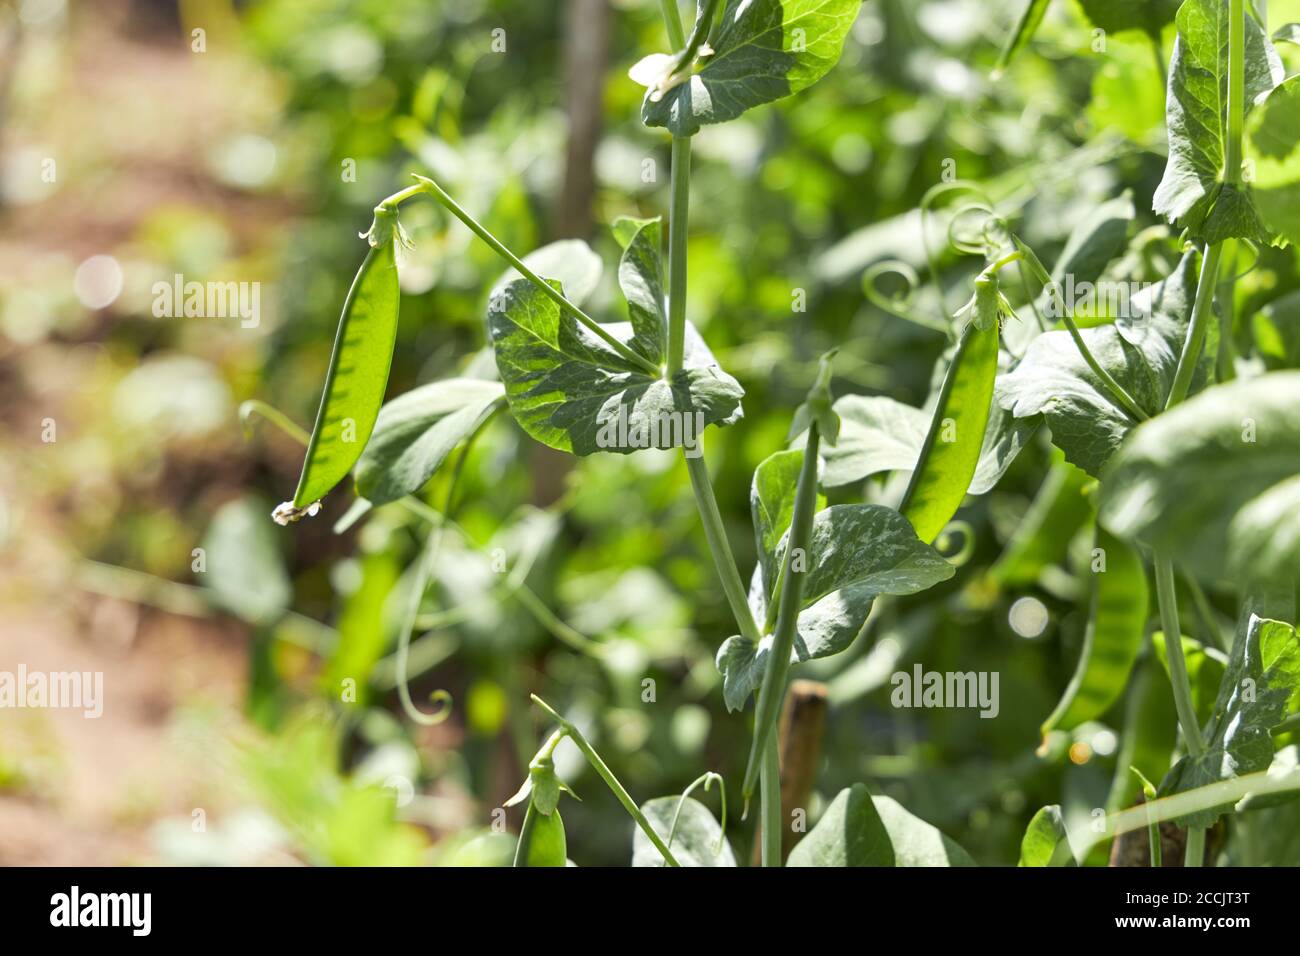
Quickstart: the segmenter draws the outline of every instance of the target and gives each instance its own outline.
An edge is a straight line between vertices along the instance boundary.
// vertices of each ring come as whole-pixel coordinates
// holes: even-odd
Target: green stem
[[[671,161],[671,202],[669,227],[668,362],[668,378],[672,378],[683,367],[686,312],[687,261],[691,145],[691,138],[674,136],[672,140]]]
[[[1169,396],[1166,402],[1166,410],[1175,406],[1186,398],[1205,340],[1222,254],[1222,243],[1206,245],[1191,319]]]
[[[247,427],[251,418],[255,414],[262,417],[300,444],[306,446],[310,441],[310,434],[284,413],[268,403],[260,400],[253,399],[243,402],[239,408],[239,415],[242,423]]]
[[[682,21],[676,0],[660,0],[660,5],[672,50],[681,50],[685,44],[685,35]]]
[[[420,184],[395,194],[383,202],[400,201],[422,192],[431,195],[487,245],[559,306],[568,312],[591,332],[607,344],[624,359],[657,379],[662,371],[654,364],[615,338],[560,291],[540,277],[464,209],[432,179],[417,175]]]
[[[1114,379],[1107,370],[1103,368],[1090,351],[1076,323],[1062,303],[1062,318],[1080,354],[1095,376],[1100,380],[1123,410],[1138,422],[1146,421],[1149,417],[1118,381]]]
[[[763,867],[782,867],[782,827],[783,823],[780,788],[779,743],[777,735],[772,734],[765,749],[760,778],[760,792],[761,862]]]
[[[742,635],[756,645],[762,638],[748,603],[746,591],[727,537],[706,464],[701,454],[695,457],[687,456],[686,461],[699,513],[710,551],[726,597]]]
[[[1193,827],[1188,829],[1184,862],[1185,867],[1199,868],[1204,865],[1206,829]]]
[[[530,698],[556,722],[566,735],[570,737],[593,768],[603,780],[632,818],[647,836],[669,865],[675,867],[680,865],[665,843],[615,776],[578,728],[563,717],[534,693]]]
[[[755,711],[755,729],[742,790],[746,802],[752,794],[763,762],[769,737],[775,736],[775,727],[784,698],[798,615],[801,610],[805,573],[793,566],[796,558],[806,564],[817,494],[817,467],[819,455],[819,429],[814,420],[809,427],[803,462],[797,485],[787,548],[781,575],[784,581],[773,639]]]
[[[1229,0],[1228,98],[1227,135],[1224,145],[1224,173],[1225,183],[1235,186],[1240,186],[1242,174],[1242,142],[1245,106],[1244,79],[1245,14],[1244,0]]]

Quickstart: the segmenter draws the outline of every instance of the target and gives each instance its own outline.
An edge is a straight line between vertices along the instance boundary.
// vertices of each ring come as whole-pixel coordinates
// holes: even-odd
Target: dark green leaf
[[[1300,641],[1292,624],[1260,618],[1251,614],[1237,635],[1206,732],[1206,750],[1196,757],[1188,756],[1179,761],[1161,784],[1160,796],[1183,792],[1223,780],[1267,770],[1273,760],[1274,746],[1271,730],[1284,718],[1300,696]],[[1185,826],[1208,827],[1231,807],[1225,806],[1191,814],[1177,822]]]
[[[1267,234],[1279,234],[1292,243],[1300,243],[1300,76],[1293,76],[1276,88],[1249,116],[1243,146],[1250,166],[1252,192]]]
[[[1274,236],[1259,223],[1256,204],[1247,190],[1225,189],[1223,164],[1227,106],[1229,6],[1224,0],[1185,0],[1177,15],[1178,32],[1171,63],[1166,115],[1169,138],[1169,160],[1153,201],[1155,213],[1211,242],[1234,237],[1270,242]],[[1245,99],[1247,112],[1258,97],[1274,88],[1284,77],[1281,61],[1254,17],[1245,17]]]
[[[855,784],[850,788],[842,790],[828,806],[815,826],[791,851],[787,865],[791,867],[840,867],[895,866],[895,856],[889,835],[876,809],[871,795],[865,785]]]
[[[667,127],[674,135],[692,135],[703,125],[730,121],[753,107],[793,94],[813,84],[832,68],[841,55],[844,40],[858,13],[861,0],[727,0],[711,39],[713,54],[702,59],[703,68],[656,99],[655,88],[648,90],[642,108],[642,120],[650,127]]]
[[[1108,469],[1100,500],[1101,520],[1117,535],[1139,539],[1179,556],[1180,562],[1208,576],[1222,575],[1233,535],[1232,523],[1246,504],[1296,474],[1300,451],[1300,372],[1284,371],[1216,386],[1137,428]],[[1239,544],[1231,551],[1243,565],[1238,570],[1247,577],[1256,574],[1256,563],[1247,546]],[[1299,517],[1293,512],[1282,516],[1282,525],[1270,539],[1282,543],[1294,534]],[[1248,542],[1258,530],[1258,518],[1247,516],[1236,533]],[[1259,568],[1277,568],[1280,562],[1276,555],[1260,555]],[[1270,511],[1281,499],[1261,502],[1257,507]]]
[[[997,400],[1018,419],[1042,415],[1051,429],[1053,442],[1065,453],[1065,458],[1096,477],[1136,422],[1116,403],[1107,387],[1092,373],[1068,331],[1051,331],[1036,338],[1014,369],[998,379]],[[1198,254],[1189,250],[1172,276],[1134,295],[1129,302],[1131,316],[1113,324],[1084,329],[1080,333],[1095,359],[1149,415],[1159,414],[1171,386],[1195,299]],[[1206,382],[1215,348],[1209,342],[1193,383],[1194,388]]]
[[[637,223],[636,229],[627,238],[618,271],[619,283],[627,302],[633,333],[630,346],[655,364],[661,364],[664,359],[667,335],[667,319],[664,309],[663,269],[660,256],[661,226],[659,218]],[[630,221],[625,219],[619,222],[625,224]]]
[[[1158,38],[1164,26],[1173,21],[1182,0],[1078,0],[1085,14],[1093,25],[1109,33],[1114,33],[1135,29],[1143,31]]]
[[[356,467],[355,473],[358,493],[375,504],[390,502],[419,490],[434,474],[454,447],[475,431],[506,393],[499,382],[476,379],[451,379],[418,387],[385,404],[378,415],[372,437]]]

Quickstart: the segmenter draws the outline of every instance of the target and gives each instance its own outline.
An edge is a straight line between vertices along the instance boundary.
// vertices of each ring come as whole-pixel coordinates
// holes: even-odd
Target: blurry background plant
[[[309,426],[342,302],[375,201],[428,171],[509,246],[526,251],[559,237],[585,237],[610,262],[617,248],[600,222],[664,212],[669,142],[637,119],[642,91],[625,73],[646,51],[667,48],[657,5],[649,0],[191,0],[13,1],[0,4],[0,667],[105,670],[109,705],[98,723],[55,712],[5,712],[0,725],[0,861],[351,862],[509,862],[513,841],[492,829],[542,731],[527,693],[558,699],[635,795],[677,792],[707,767],[735,780],[749,742],[744,717],[725,712],[712,654],[734,628],[717,587],[678,459],[671,452],[565,460],[499,422],[486,430],[462,470],[457,521],[437,571],[438,606],[465,612],[427,618],[411,653],[416,699],[446,687],[455,701],[449,721],[425,729],[397,720],[393,637],[424,517],[394,505],[335,535],[347,495],[326,498],[324,514],[283,535],[267,517],[297,475],[301,445],[241,403],[256,397]],[[923,404],[946,343],[932,290],[908,299],[898,269],[926,272],[928,246],[951,309],[983,263],[952,250],[942,207],[980,199],[1050,262],[1073,235],[1102,234],[1105,275],[1145,282],[1165,277],[1179,249],[1148,209],[1164,166],[1162,53],[1138,30],[1098,38],[1073,2],[1052,4],[1028,54],[990,80],[1021,0],[872,0],[864,5],[836,70],[805,94],[696,135],[690,285],[691,317],[747,392],[745,420],[711,438],[709,460],[740,567],[753,567],[747,496],[752,469],[777,447],[825,349],[838,345],[836,388]],[[829,682],[831,711],[812,817],[841,788],[864,779],[949,833],[982,863],[1014,863],[1029,816],[1055,802],[1071,824],[1138,792],[1117,747],[1125,700],[1105,720],[1040,739],[1039,728],[1075,667],[1088,610],[1084,511],[1054,514],[1048,532],[1015,539],[1052,457],[1041,434],[996,491],[967,506],[972,555],[955,580],[917,599],[881,603],[868,642],[802,672]],[[388,394],[464,371],[454,358],[483,348],[485,297],[502,270],[494,255],[431,204],[412,204],[402,217],[415,246],[400,265],[402,318]],[[1237,287],[1231,340],[1241,361],[1280,368],[1299,364],[1300,275],[1293,249],[1267,249]],[[889,707],[889,677],[924,656],[926,670],[999,671],[1003,705],[998,720]],[[185,280],[262,282],[260,320],[155,317],[152,285]],[[593,799],[565,817],[571,858],[626,864],[633,828],[614,801]],[[532,569],[504,583],[487,565],[499,541],[531,542]],[[555,753],[559,774],[583,794],[598,786],[568,742]],[[942,195],[928,220],[918,210],[933,185],[954,177],[979,188]],[[1295,863],[1297,851],[1242,839],[1234,852]],[[1300,0],[1272,0],[1272,25],[1300,20]],[[1212,628],[1236,616],[1228,595],[1207,609]],[[1022,318],[1034,318],[1010,273],[1003,284]],[[879,494],[879,479],[841,490],[845,501]],[[342,676],[357,678],[356,700],[338,700]],[[595,301],[614,301],[610,269]],[[1133,202],[1101,205],[1129,186]],[[1294,70],[1298,47],[1279,44]]]

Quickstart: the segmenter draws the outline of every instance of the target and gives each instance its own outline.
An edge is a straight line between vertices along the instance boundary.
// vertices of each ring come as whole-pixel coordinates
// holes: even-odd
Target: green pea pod
[[[530,800],[517,846],[514,867],[565,867],[567,862],[567,851],[564,827],[558,809],[554,809],[550,814],[542,814]]]
[[[375,227],[369,235],[372,245],[356,276],[345,301],[326,378],[322,399],[291,508],[301,514],[347,476],[366,446],[384,398],[395,341],[400,299],[394,249],[400,236],[394,214],[376,211]],[[300,514],[288,514],[290,521]]]
[[[978,466],[991,406],[999,353],[998,289],[995,277],[981,277],[976,283],[976,318],[965,328],[941,388],[931,425],[899,510],[911,521],[921,541],[932,543],[960,507]]]
[[[1090,519],[1093,511],[1083,490],[1093,479],[1080,469],[1065,461],[1061,453],[1056,451],[1051,469],[1042,484],[1030,508],[1003,552],[989,571],[991,578],[1002,586],[1028,585],[1036,582],[1047,567],[1062,560],[1071,541]]]
[[[1116,699],[1126,685],[1142,645],[1148,613],[1149,595],[1145,571],[1140,556],[1131,546],[1097,527],[1092,612],[1077,668],[1058,705],[1042,726],[1043,735],[1054,729],[1068,730],[1102,715]],[[1105,570],[1099,570],[1102,558]]]

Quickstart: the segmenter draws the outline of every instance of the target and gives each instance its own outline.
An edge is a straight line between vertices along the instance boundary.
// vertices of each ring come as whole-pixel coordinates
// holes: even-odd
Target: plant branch
[[[669,226],[668,360],[667,369],[669,379],[683,367],[686,311],[687,259],[689,208],[691,141],[689,137],[674,136],[672,140],[671,159],[671,202]]]
[[[686,456],[687,467],[704,531],[726,597],[742,635],[757,645],[762,636],[748,603],[746,591],[727,537],[706,464],[701,454],[695,457]]]
[[[681,866],[662,839],[613,773],[578,728],[563,717],[534,693],[531,698],[573,741],[593,768],[603,780],[632,818],[647,836],[669,865],[674,867]]]

